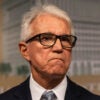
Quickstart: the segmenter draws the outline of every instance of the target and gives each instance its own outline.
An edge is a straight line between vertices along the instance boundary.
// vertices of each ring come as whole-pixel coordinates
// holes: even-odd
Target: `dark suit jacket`
[[[100,100],[100,96],[95,95],[91,93],[85,89],[78,85],[73,82],[68,78],[68,86],[66,91],[65,100]],[[29,86],[29,77],[26,81],[19,85],[13,88],[2,94],[0,94],[0,100],[32,100],[30,91]]]

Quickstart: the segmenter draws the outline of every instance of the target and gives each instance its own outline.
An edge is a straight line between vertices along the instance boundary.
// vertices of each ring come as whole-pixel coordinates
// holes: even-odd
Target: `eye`
[[[42,41],[50,41],[54,40],[55,37],[51,34],[42,34],[41,37],[40,37]]]
[[[68,41],[70,41],[70,37],[69,37],[65,35],[63,36],[61,36],[61,40],[64,41],[70,42]]]
[[[66,44],[72,45],[73,43],[73,37],[71,36],[64,35],[61,37],[61,41],[64,43],[68,43]]]
[[[40,38],[44,41],[47,41],[52,40],[52,37],[48,36],[43,36]]]

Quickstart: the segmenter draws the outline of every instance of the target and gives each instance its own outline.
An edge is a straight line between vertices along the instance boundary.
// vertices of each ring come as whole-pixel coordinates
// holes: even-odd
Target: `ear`
[[[28,61],[30,60],[30,58],[28,52],[28,45],[24,42],[20,42],[19,44],[19,48],[22,56]]]

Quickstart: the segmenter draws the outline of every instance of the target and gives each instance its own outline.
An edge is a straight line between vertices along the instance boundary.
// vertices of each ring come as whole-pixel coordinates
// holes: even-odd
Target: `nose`
[[[61,53],[63,50],[61,43],[59,39],[58,38],[53,46],[53,48],[52,48],[54,52],[56,52]]]

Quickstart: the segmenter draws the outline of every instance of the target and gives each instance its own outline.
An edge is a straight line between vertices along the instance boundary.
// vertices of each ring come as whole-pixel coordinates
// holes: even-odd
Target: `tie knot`
[[[41,97],[41,99],[39,100],[57,100],[57,98],[53,91],[47,91],[49,92],[45,91]]]

